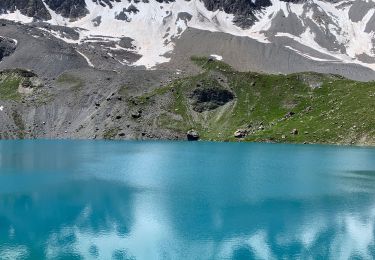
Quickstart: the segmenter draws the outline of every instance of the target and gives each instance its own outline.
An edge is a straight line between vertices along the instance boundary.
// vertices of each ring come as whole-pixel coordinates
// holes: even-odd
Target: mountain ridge
[[[169,62],[174,52],[177,40],[190,28],[212,32],[222,32],[238,37],[244,37],[255,40],[266,45],[274,44],[294,55],[299,55],[300,59],[333,64],[356,64],[371,70],[375,70],[375,8],[373,2],[364,0],[342,0],[334,1],[312,0],[306,1],[268,0],[240,1],[184,0],[166,1],[158,0],[136,1],[44,0],[7,0],[0,4],[1,13],[0,18],[32,24],[38,21],[54,26],[66,27],[79,38],[73,39],[69,33],[59,31],[52,27],[40,26],[41,29],[70,44],[88,45],[95,41],[112,47],[102,47],[113,56],[116,52],[127,51],[140,56],[138,60],[118,58],[118,64],[152,68],[160,64]],[[131,39],[132,48],[122,47],[117,44],[125,37]]]

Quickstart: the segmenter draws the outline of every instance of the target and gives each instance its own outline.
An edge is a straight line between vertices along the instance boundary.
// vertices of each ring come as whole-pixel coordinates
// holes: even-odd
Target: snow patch
[[[16,10],[13,12],[4,13],[0,14],[0,18],[2,19],[11,20],[17,22],[26,23],[30,23],[34,20],[32,19],[34,18],[26,16],[22,14],[21,13],[19,10]]]
[[[340,62],[340,60],[335,59],[329,60],[327,59],[323,59],[315,57],[312,56],[302,52],[290,46],[284,46],[287,48],[304,57],[311,60],[322,62]]]
[[[215,60],[222,61],[223,59],[223,57],[219,55],[215,54],[211,54],[210,57],[214,58]]]
[[[94,65],[87,56],[80,52],[81,51],[76,50],[77,54],[78,53],[85,59],[89,66],[94,68],[95,66]]]

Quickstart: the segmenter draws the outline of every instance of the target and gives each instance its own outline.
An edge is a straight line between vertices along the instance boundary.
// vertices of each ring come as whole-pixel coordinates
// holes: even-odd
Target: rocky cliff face
[[[1,62],[3,58],[10,55],[15,51],[16,45],[15,41],[11,39],[0,37],[0,60]]]
[[[58,14],[64,17],[69,18],[75,19],[84,15],[87,13],[86,5],[84,0],[44,0],[44,4],[42,0],[4,0],[0,2],[0,9],[2,13],[9,12],[14,12],[18,10],[21,14],[30,17],[40,20],[51,20],[51,15],[48,9],[49,8]]]
[[[19,10],[24,15],[42,20],[49,20],[51,17],[45,4],[52,10],[63,17],[76,19],[88,13],[87,12],[85,0],[45,0],[43,4],[43,0],[3,0],[0,4],[0,9],[3,12]],[[256,12],[272,5],[271,0],[257,0],[253,1],[249,0],[202,0],[207,10],[212,11],[221,10],[236,16],[234,22],[243,27],[248,27],[254,24],[256,20]],[[120,0],[89,0],[104,7],[113,8],[116,3],[125,2]],[[143,0],[142,2],[147,3],[150,1],[155,1],[161,3],[173,3],[177,0]],[[283,2],[298,3],[305,1],[306,0],[282,0]],[[139,0],[127,0],[126,2],[139,3]]]
[[[40,0],[5,0],[0,2],[0,9],[1,13],[14,12],[18,10],[22,14],[26,16],[33,17],[37,19],[41,19],[46,20],[50,19],[51,17],[48,11]]]
[[[218,0],[220,1],[212,0],[204,0],[203,2],[208,10],[213,11],[222,10],[227,13],[234,14],[235,18],[233,22],[243,28],[248,28],[253,25],[256,20],[257,20],[256,16],[256,12],[264,8],[272,5],[271,0],[260,0],[256,1],[242,0]]]
[[[12,12],[19,10],[21,14],[40,20],[51,20],[51,14],[49,13],[48,8],[66,18],[76,19],[83,16],[88,13],[86,6],[85,0],[45,0],[43,4],[43,0],[5,0],[0,3],[0,9],[3,12]],[[265,7],[270,6],[272,3],[268,0],[248,1],[250,0],[222,0],[218,1],[214,0],[202,0],[208,10],[213,11],[222,10],[228,13],[235,15],[234,23],[244,28],[253,25],[256,20],[255,12],[260,10]],[[113,8],[116,3],[121,2],[121,0],[89,0],[99,5],[109,8]],[[176,0],[151,0],[152,1],[156,1],[160,3],[172,3]],[[138,0],[134,1],[130,0],[126,2],[138,3]],[[145,0],[142,2],[148,2],[149,0]]]

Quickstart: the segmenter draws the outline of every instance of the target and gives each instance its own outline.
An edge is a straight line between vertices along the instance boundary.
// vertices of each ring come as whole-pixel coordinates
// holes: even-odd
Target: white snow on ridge
[[[202,2],[198,0],[187,1],[183,0],[178,0],[169,4],[152,1],[148,3],[132,3],[140,11],[136,14],[132,13],[126,13],[130,22],[115,19],[116,15],[122,12],[124,8],[128,8],[131,3],[125,2],[113,3],[113,8],[104,7],[91,1],[85,1],[90,14],[76,21],[72,21],[57,14],[45,4],[52,18],[48,22],[53,25],[57,25],[82,28],[79,40],[73,40],[65,38],[60,33],[53,31],[49,31],[53,36],[69,43],[80,43],[91,38],[95,35],[111,37],[118,41],[122,37],[129,37],[134,39],[134,45],[138,47],[134,50],[142,56],[134,65],[143,65],[150,69],[157,64],[170,61],[164,55],[173,51],[174,47],[173,39],[178,38],[188,27],[215,32],[224,32],[240,36],[247,36],[258,40],[262,42],[268,42],[265,36],[258,31],[270,25],[258,25],[255,29],[243,30],[232,23],[234,16],[221,11],[211,12],[207,10]],[[0,18],[18,21],[25,23],[30,23],[33,19],[22,15],[18,11],[13,14],[1,14]],[[191,21],[179,19],[179,12],[187,13],[192,16]],[[101,17],[101,22],[98,26],[94,26],[93,18]],[[39,28],[45,31],[47,29]]]
[[[373,45],[372,40],[375,36],[374,33],[369,33],[365,32],[366,27],[371,18],[375,15],[375,9],[369,10],[362,20],[358,22],[352,22],[349,16],[350,4],[344,7],[338,8],[338,4],[334,5],[327,2],[321,1],[317,1],[318,5],[327,13],[330,14],[336,25],[337,26],[332,26],[331,31],[336,37],[338,41],[346,46],[347,55],[352,58],[355,59],[357,55],[365,54],[372,57],[375,57],[373,50]]]
[[[216,32],[227,32],[235,35],[246,36],[250,33],[252,37],[266,42],[265,37],[257,32],[245,31],[236,26],[232,22],[234,16],[221,11],[211,12],[206,9],[203,3],[197,0],[191,1],[178,1],[167,4],[154,1],[147,3],[132,3],[140,11],[136,14],[132,13],[126,13],[130,22],[115,19],[116,15],[122,12],[124,8],[128,8],[131,4],[125,2],[115,3],[112,9],[98,5],[91,1],[86,1],[87,7],[89,14],[81,19],[73,22],[57,14],[46,5],[51,15],[52,19],[48,22],[54,25],[59,25],[73,27],[78,27],[84,29],[80,31],[80,40],[74,41],[67,39],[56,33],[52,32],[55,37],[62,39],[70,43],[78,43],[86,39],[90,39],[93,35],[108,36],[117,38],[128,37],[134,39],[134,45],[137,46],[136,52],[143,56],[133,65],[143,65],[150,68],[157,64],[169,61],[164,55],[174,50],[173,39],[178,37],[189,27]],[[191,21],[179,19],[179,12],[189,13],[192,17]],[[97,26],[91,21],[100,16],[102,22]]]
[[[375,14],[375,9],[370,9],[364,17],[358,22],[351,21],[349,14],[351,4],[355,0],[348,0],[344,6],[341,1],[335,4],[326,1],[316,0],[309,1],[305,4],[301,4],[279,3],[279,0],[272,0],[273,6],[268,9],[273,9],[275,14],[281,9],[286,17],[291,13],[296,14],[306,29],[300,36],[282,32],[276,33],[275,37],[287,37],[307,47],[326,55],[336,58],[337,62],[358,64],[371,69],[375,71],[375,63],[366,63],[358,60],[358,56],[365,54],[369,57],[375,58],[373,38],[375,40],[375,32],[369,33],[365,31],[367,25]],[[328,31],[335,36],[336,40],[335,44],[345,46],[346,54],[339,51],[331,51],[319,44],[316,38],[318,37],[307,24],[306,21],[313,22],[322,32],[324,38],[327,29],[324,22],[316,18],[323,16],[319,14],[317,16],[313,11],[316,6],[320,12],[325,14],[332,22],[328,24]],[[307,58],[318,61],[321,59],[309,55],[288,46],[286,47]],[[266,16],[262,16],[259,21],[268,20]],[[274,7],[279,5],[279,9]],[[288,5],[286,9],[284,5]]]
[[[375,58],[373,38],[375,38],[375,33],[365,31],[367,25],[375,14],[375,9],[370,9],[360,22],[352,22],[349,16],[349,11],[354,0],[347,0],[345,6],[341,2],[335,3],[319,0],[312,0],[298,4],[292,4],[277,0],[271,0],[272,5],[256,13],[257,21],[250,29],[242,29],[233,24],[234,16],[219,10],[214,12],[208,11],[200,0],[193,0],[189,1],[179,0],[169,3],[160,3],[154,0],[147,2],[131,3],[127,1],[113,2],[113,8],[104,7],[89,0],[85,0],[89,14],[82,18],[75,21],[69,20],[56,13],[45,4],[52,17],[49,24],[80,28],[78,40],[67,39],[57,31],[49,31],[52,35],[69,43],[75,43],[107,41],[119,41],[123,37],[128,37],[134,39],[133,45],[137,47],[131,50],[143,56],[132,65],[142,65],[150,69],[160,63],[170,61],[166,55],[174,50],[174,39],[179,38],[188,27],[214,32],[222,32],[251,38],[263,43],[271,43],[265,34],[271,27],[274,20],[282,12],[287,19],[290,14],[296,15],[306,30],[300,35],[282,32],[277,33],[275,37],[287,37],[291,40],[315,50],[325,55],[332,56],[332,60],[321,59],[307,54],[289,46],[284,46],[304,57],[317,61],[352,63],[356,63],[375,70],[375,63],[366,63],[358,60],[358,56],[363,54],[369,57]],[[309,26],[313,22],[323,33],[327,30],[337,38],[335,44],[345,46],[346,53],[330,51],[319,44],[313,31]],[[33,19],[22,15],[19,11],[6,14],[0,14],[0,18],[18,21],[29,24]],[[131,5],[135,6],[140,11],[136,13],[125,13],[129,21],[118,20],[114,18]],[[318,10],[329,17],[330,22],[327,29],[325,23],[315,17],[313,10]],[[96,17],[101,17],[100,22],[92,22]],[[115,49],[125,49],[117,44]],[[189,21],[186,14],[192,15]],[[185,13],[184,17],[178,13]]]

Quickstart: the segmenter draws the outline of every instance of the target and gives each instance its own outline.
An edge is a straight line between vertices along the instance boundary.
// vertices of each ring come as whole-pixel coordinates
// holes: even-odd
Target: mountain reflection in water
[[[346,259],[351,257],[370,258],[375,257],[374,238],[375,204],[375,149],[347,147],[255,144],[161,142],[102,142],[80,141],[0,141],[0,259],[28,258],[37,259],[49,258],[124,259],[236,259],[325,258]]]

